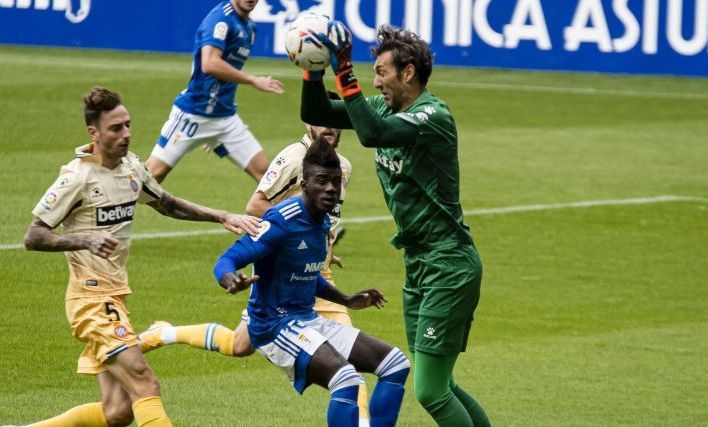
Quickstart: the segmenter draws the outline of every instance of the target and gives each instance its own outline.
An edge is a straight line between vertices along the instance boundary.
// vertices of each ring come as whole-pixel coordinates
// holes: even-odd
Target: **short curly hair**
[[[388,25],[383,25],[378,28],[377,38],[379,45],[371,49],[372,56],[377,57],[384,52],[391,51],[394,64],[398,73],[402,71],[408,64],[412,64],[415,69],[418,81],[424,86],[426,85],[432,72],[433,55],[427,42],[423,40],[416,34],[411,31]]]
[[[341,169],[341,164],[338,156],[335,150],[324,138],[320,137],[313,141],[307,151],[303,160],[303,179],[308,180],[312,175],[315,167],[317,166],[328,169]]]
[[[99,86],[94,86],[89,93],[84,95],[84,114],[86,125],[97,125],[102,113],[115,109],[117,106],[123,104],[119,94],[103,87]]]

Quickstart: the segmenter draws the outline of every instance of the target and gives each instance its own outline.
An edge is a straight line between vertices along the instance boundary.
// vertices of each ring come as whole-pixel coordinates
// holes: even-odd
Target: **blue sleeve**
[[[315,282],[316,287],[315,294],[317,296],[321,295],[321,292],[326,288],[330,286],[331,286],[329,282],[320,274],[319,274],[316,279],[316,284]]]
[[[229,272],[234,272],[271,254],[281,247],[286,234],[282,218],[268,211],[264,217],[260,224],[260,229],[258,234],[252,237],[247,235],[236,242],[225,252],[218,259],[214,267],[213,272],[217,282],[220,282],[222,277]]]
[[[226,47],[226,42],[229,30],[229,26],[225,17],[221,14],[214,11],[206,16],[201,26],[201,35],[200,46],[210,45],[220,49],[220,50],[224,51]]]

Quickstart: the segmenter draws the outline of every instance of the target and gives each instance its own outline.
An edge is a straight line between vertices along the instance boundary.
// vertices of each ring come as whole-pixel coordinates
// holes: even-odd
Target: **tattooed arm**
[[[28,228],[24,240],[25,248],[30,251],[39,251],[54,252],[84,250],[88,250],[93,254],[106,259],[113,251],[119,242],[108,232],[102,231],[91,234],[63,235],[54,233],[49,225],[35,217]]]
[[[203,221],[220,223],[229,231],[240,234],[242,231],[246,231],[249,235],[255,236],[258,231],[260,219],[253,216],[232,214],[223,210],[218,210],[196,204],[186,200],[173,196],[164,191],[159,199],[148,203],[148,205],[163,215],[182,220]]]

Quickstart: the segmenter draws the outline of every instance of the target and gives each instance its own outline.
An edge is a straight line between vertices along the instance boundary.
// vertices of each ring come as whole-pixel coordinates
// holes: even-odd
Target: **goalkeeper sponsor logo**
[[[112,225],[133,220],[135,207],[135,201],[130,202],[119,205],[107,207],[101,207],[96,209],[96,222],[97,226],[101,226]]]
[[[394,160],[385,155],[377,153],[375,157],[375,161],[384,168],[389,169],[391,173],[396,174],[401,173],[402,169],[402,160]]]

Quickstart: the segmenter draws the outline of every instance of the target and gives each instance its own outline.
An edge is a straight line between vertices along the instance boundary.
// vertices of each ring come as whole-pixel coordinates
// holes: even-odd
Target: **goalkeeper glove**
[[[348,29],[340,21],[331,21],[328,26],[328,35],[320,33],[318,35],[319,40],[330,50],[331,60],[331,67],[336,76],[335,80],[338,88],[344,97],[348,97],[361,92],[360,86],[353,72],[353,66],[351,61],[352,37]]]

